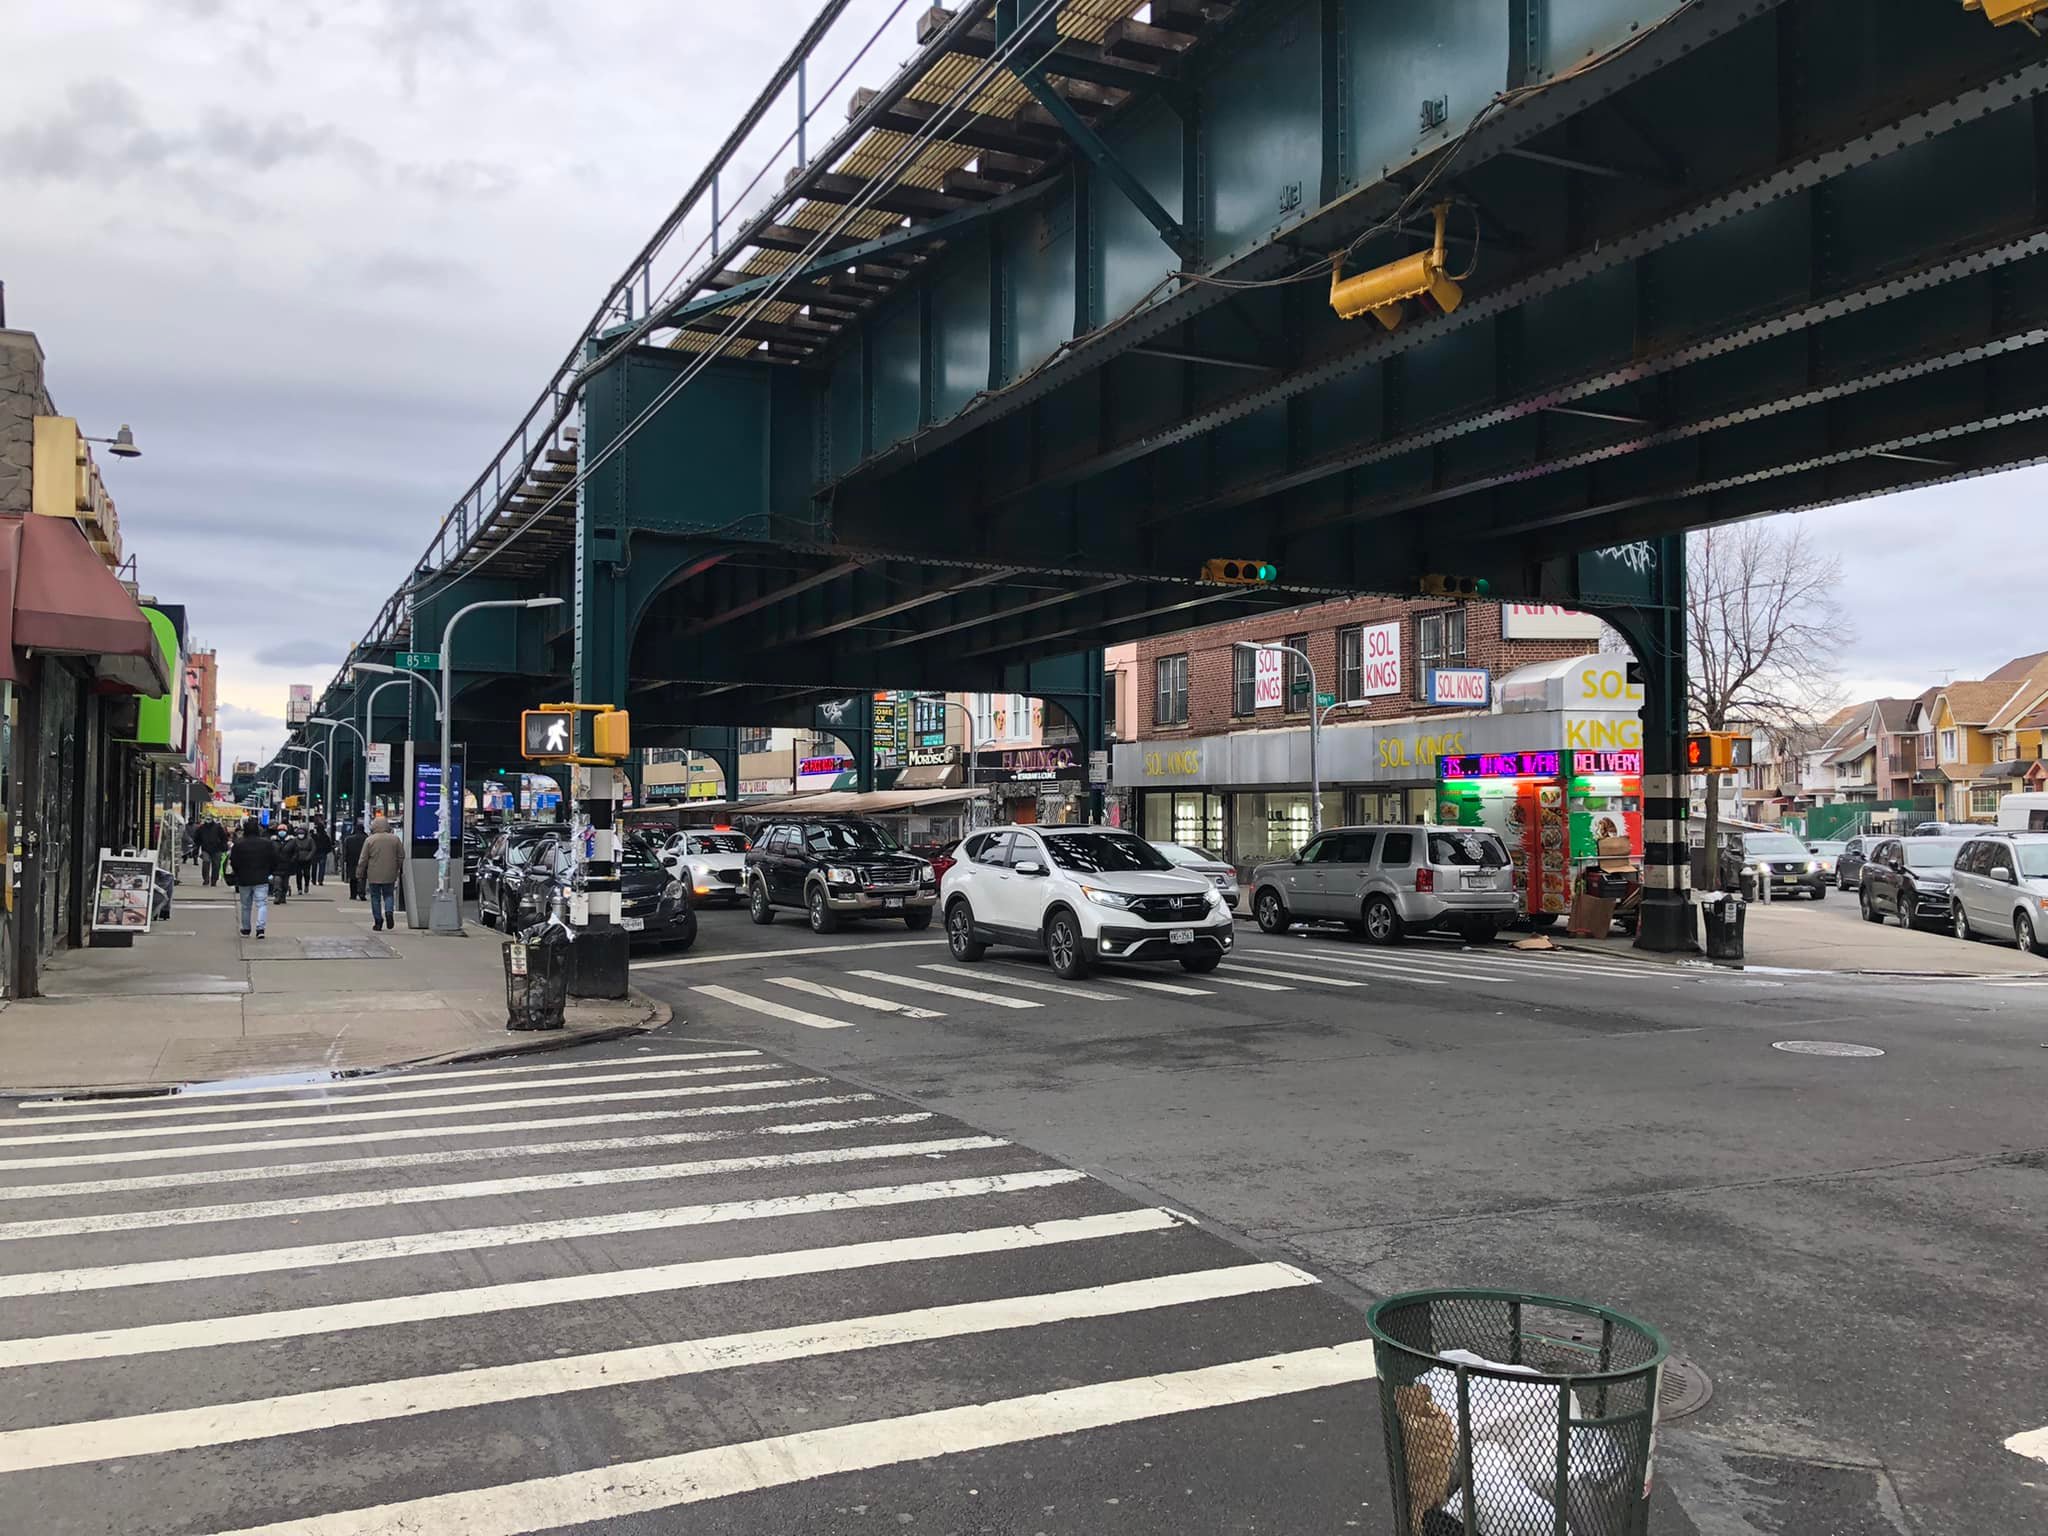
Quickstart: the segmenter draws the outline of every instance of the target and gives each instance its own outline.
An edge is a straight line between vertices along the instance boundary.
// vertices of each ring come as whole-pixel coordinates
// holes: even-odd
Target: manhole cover
[[[1695,1413],[1707,1405],[1713,1394],[1712,1380],[1701,1367],[1687,1358],[1673,1357],[1665,1362],[1660,1376],[1658,1399],[1658,1418],[1661,1423]]]
[[[1787,1040],[1772,1043],[1774,1049],[1791,1053],[1830,1057],[1874,1058],[1883,1056],[1885,1052],[1880,1048],[1844,1042],[1803,1040]]]

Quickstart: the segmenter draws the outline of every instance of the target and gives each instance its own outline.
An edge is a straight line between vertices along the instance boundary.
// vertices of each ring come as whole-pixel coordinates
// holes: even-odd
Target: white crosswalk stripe
[[[878,970],[856,969],[847,973],[868,980],[917,989],[963,1000],[983,1003],[992,1006],[1016,1010],[1039,1008],[1043,1005],[1033,1000],[1013,997],[915,978],[900,976]]]
[[[1104,979],[1120,985],[1172,995],[1185,996],[1210,996],[1215,995],[1205,988],[1196,987],[1117,974],[1105,975]]]
[[[1294,988],[1282,983],[1253,980],[1242,976],[1227,974],[1220,970],[1206,974],[1205,979],[1208,983],[1268,992],[1291,992]]]
[[[771,976],[764,979],[769,983],[839,1002],[914,1019],[939,1019],[946,1016],[941,1012],[925,1009],[893,999],[833,986],[794,976]]]
[[[999,975],[1001,984],[1005,986],[1086,1000],[1115,1002],[1120,1000],[1117,994],[1064,983],[1050,982],[1034,977],[1026,978],[1016,974],[1021,967],[1015,964],[1006,964],[991,970],[991,975]],[[934,964],[920,967],[920,969],[958,975],[958,968],[950,964]]]
[[[1161,1421],[1235,1451],[1245,1423],[1214,1411],[1330,1389],[1356,1389],[1342,1411],[1368,1414],[1372,1358],[1358,1318],[1297,1267],[1250,1257],[1181,1214],[1146,1205],[998,1136],[759,1058],[746,1079],[631,1089],[627,1098],[710,1092],[717,1101],[611,1110],[612,1090],[554,1095],[556,1084],[629,1081],[723,1053],[664,1050],[536,1076],[541,1098],[447,1098],[364,1111],[421,1081],[399,1074],[342,1099],[315,1094],[288,1115],[232,1100],[197,1120],[159,1118],[161,1100],[97,1109],[85,1124],[1,1109],[0,1203],[24,1218],[0,1223],[0,1298],[58,1298],[0,1311],[0,1372],[13,1406],[0,1429],[0,1530],[55,1529],[53,1511],[101,1530],[336,1536],[543,1531],[675,1518],[724,1529],[717,1506],[853,1470],[951,1489],[932,1459]],[[1116,1002],[1136,977],[1075,988],[990,967],[962,1001],[1043,1007],[1008,990]],[[824,982],[782,990],[897,1019],[931,1011]],[[1065,1452],[1037,1476],[1048,1504],[1090,1458]],[[926,994],[946,986],[920,965],[913,974],[846,972]]]
[[[746,1011],[819,1030],[832,1030],[855,1027],[854,1022],[823,1015],[721,985],[699,985],[691,988],[694,993],[715,999]]]
[[[1364,986],[1363,982],[1347,979],[1337,975],[1276,968],[1260,960],[1254,962],[1240,956],[1234,963],[1242,968],[1252,970],[1254,974],[1342,989]]]

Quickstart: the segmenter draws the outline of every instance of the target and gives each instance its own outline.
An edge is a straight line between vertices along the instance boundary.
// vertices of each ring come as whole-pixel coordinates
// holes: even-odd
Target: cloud
[[[479,287],[482,283],[481,275],[467,263],[444,257],[392,247],[377,252],[363,259],[355,269],[356,282],[370,289],[408,288],[431,292]]]
[[[224,731],[251,732],[282,729],[285,723],[282,717],[268,714],[244,706],[222,702],[217,708],[216,715],[217,725]]]
[[[334,641],[300,638],[277,643],[257,650],[253,658],[258,665],[277,668],[333,666],[339,663],[348,648],[345,644],[338,646]]]

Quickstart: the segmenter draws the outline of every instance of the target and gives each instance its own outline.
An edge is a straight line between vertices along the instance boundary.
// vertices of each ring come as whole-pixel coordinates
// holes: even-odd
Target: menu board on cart
[[[158,861],[157,854],[128,851],[118,855],[103,850],[99,858],[92,910],[92,930],[148,933],[153,915]]]

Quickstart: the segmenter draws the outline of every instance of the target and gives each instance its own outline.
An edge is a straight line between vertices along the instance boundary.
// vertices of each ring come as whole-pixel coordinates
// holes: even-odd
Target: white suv
[[[1232,912],[1208,878],[1178,869],[1151,844],[1129,832],[1102,827],[1010,828],[975,833],[964,840],[942,883],[940,897],[951,953],[960,963],[978,961],[992,942],[1045,951],[1056,975],[1069,979],[1083,976],[1096,960],[1177,960],[1190,972],[1212,971],[1233,945]]]

